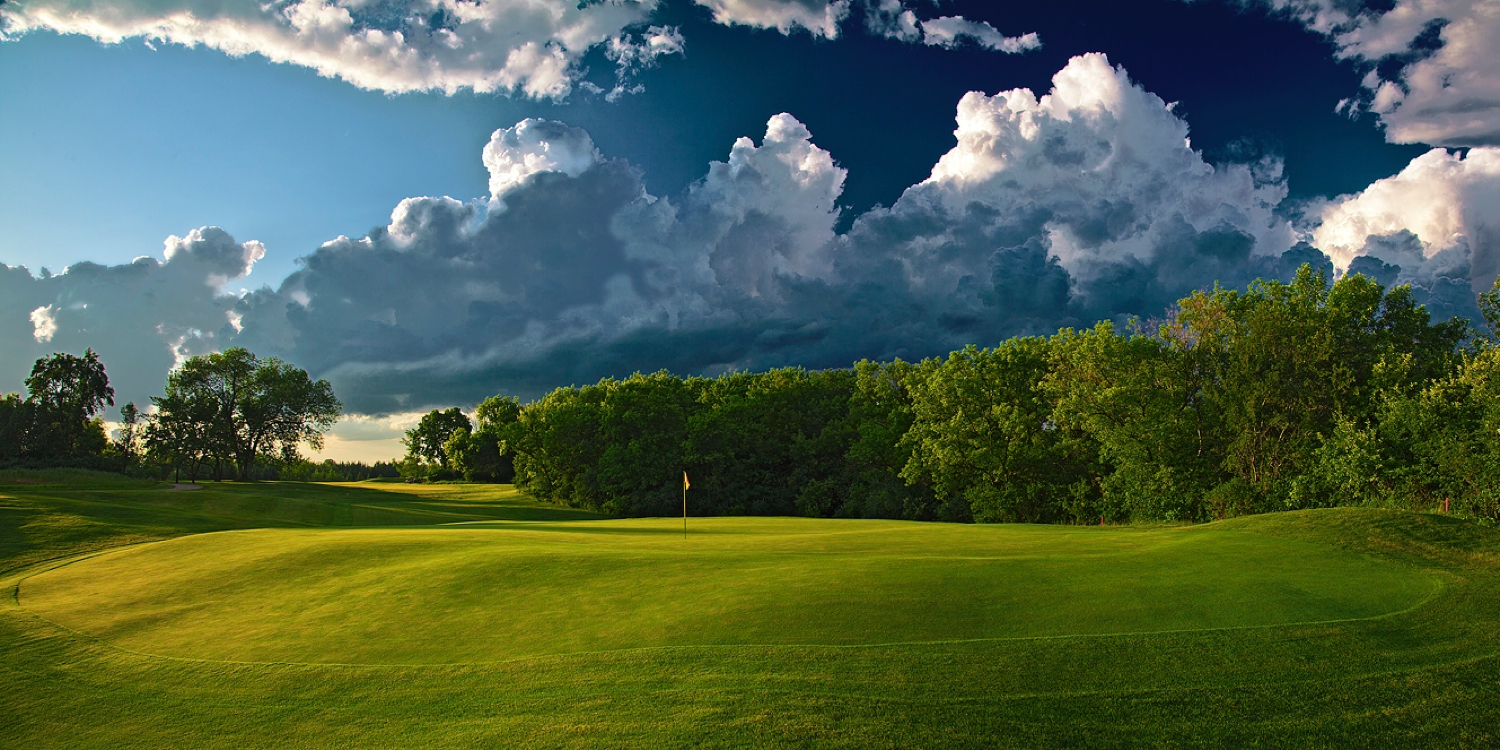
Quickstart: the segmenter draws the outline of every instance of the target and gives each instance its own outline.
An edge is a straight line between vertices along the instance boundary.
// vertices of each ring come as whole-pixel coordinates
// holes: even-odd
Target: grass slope
[[[443,529],[281,530],[205,534],[103,554],[24,579],[17,596],[24,610],[134,652],[195,658],[264,662],[408,664],[486,662],[549,654],[688,645],[798,644],[842,645],[1205,629],[1366,618],[1412,607],[1435,590],[1436,580],[1406,568],[1307,542],[1216,527],[1123,532],[1088,528],[954,525],[797,519],[728,518],[700,521],[685,540],[673,521],[645,520]]]
[[[6,594],[0,612],[0,747],[1125,747],[1129,746],[1488,747],[1500,741],[1500,534],[1451,518],[1372,510],[1342,510],[1276,515],[1190,528],[985,527],[791,519],[695,519],[686,542],[675,522],[600,520],[541,505],[491,487],[229,485],[185,493],[87,476],[0,476],[0,566]]]

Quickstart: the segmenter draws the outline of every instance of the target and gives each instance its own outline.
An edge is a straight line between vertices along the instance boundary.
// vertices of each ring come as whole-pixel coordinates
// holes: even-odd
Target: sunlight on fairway
[[[695,520],[685,541],[679,521],[655,519],[564,523],[501,523],[432,529],[266,530],[204,534],[107,553],[31,577],[20,585],[20,604],[40,616],[129,650],[160,655],[216,660],[333,663],[471,663],[562,653],[654,647],[800,644],[838,646],[950,640],[1043,637],[1253,626],[1372,617],[1411,607],[1433,591],[1434,582],[1417,572],[1317,545],[1210,526],[1145,530],[737,518]]]

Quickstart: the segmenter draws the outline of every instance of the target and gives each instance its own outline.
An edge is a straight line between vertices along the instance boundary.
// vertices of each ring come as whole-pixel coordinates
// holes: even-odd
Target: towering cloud
[[[1427,293],[1436,313],[1472,314],[1474,295],[1489,288],[1500,271],[1500,148],[1473,148],[1466,156],[1436,148],[1417,158],[1395,176],[1379,180],[1360,193],[1328,202],[1320,211],[1321,222],[1313,234],[1314,243],[1329,254],[1340,269],[1388,272],[1392,281],[1406,282]]]
[[[1278,162],[1210,166],[1188,145],[1186,125],[1163,101],[1130,82],[1124,70],[1111,67],[1103,54],[1076,57],[1054,77],[1054,90],[1039,98],[1025,88],[988,96],[971,91],[958,105],[957,146],[939,160],[928,180],[909,189],[893,207],[861,217],[847,240],[860,257],[899,258],[913,291],[932,301],[969,299],[948,318],[996,335],[1024,328],[1045,329],[1068,319],[1156,313],[1187,291],[1221,280],[1234,285],[1257,275],[1278,275],[1282,256],[1294,242],[1289,224],[1273,212],[1286,194]],[[1045,279],[1035,287],[1026,278]]]
[[[771,118],[759,146],[744,137],[675,203],[648,195],[631,166],[599,156],[586,132],[554,122],[530,120],[496,132],[484,153],[499,211],[444,198],[411,198],[398,205],[388,226],[356,241],[342,237],[319,248],[278,290],[253,293],[239,303],[244,329],[236,340],[328,373],[353,407],[373,412],[445,401],[460,402],[505,386],[530,395],[563,383],[594,379],[624,369],[668,366],[689,372],[738,362],[764,331],[762,322],[784,305],[781,278],[819,279],[832,272],[826,249],[832,239],[844,173],[796,119],[784,114]]]

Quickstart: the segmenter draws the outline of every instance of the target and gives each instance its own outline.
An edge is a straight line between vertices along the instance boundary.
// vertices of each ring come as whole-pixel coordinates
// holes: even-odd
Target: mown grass
[[[13,484],[0,474],[0,502],[30,520],[4,529],[7,597],[0,614],[0,746],[11,747],[1402,747],[1488,747],[1500,742],[1500,534],[1447,517],[1369,510],[1337,510],[1268,516],[1189,528],[986,527],[783,519],[694,519],[686,542],[678,521],[565,520],[520,496],[480,487],[229,485],[186,493],[74,479],[65,485]],[[313,529],[352,524],[355,506],[407,528]],[[262,510],[267,530],[195,535],[203,531],[251,527]],[[104,551],[132,538],[169,538],[174,541]],[[103,553],[70,562],[68,551]]]

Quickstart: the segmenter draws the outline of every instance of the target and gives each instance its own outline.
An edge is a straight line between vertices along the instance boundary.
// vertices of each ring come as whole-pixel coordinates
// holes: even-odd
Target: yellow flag
[[[688,476],[684,470],[683,477],[683,486],[684,490],[689,489],[691,485],[689,481]]]

